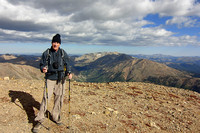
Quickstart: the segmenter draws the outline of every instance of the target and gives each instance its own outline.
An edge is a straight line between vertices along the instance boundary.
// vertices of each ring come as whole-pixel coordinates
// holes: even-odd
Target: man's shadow
[[[36,125],[36,121],[34,121],[35,117],[34,107],[35,108],[39,110],[40,106],[40,103],[36,101],[35,100],[32,95],[31,95],[28,93],[21,91],[15,91],[9,90],[9,95],[11,98],[11,102],[15,103],[15,104],[23,110],[25,110],[26,113],[28,117],[28,122],[33,124],[34,127]],[[18,99],[21,104],[21,105],[17,103],[16,104],[16,99]]]

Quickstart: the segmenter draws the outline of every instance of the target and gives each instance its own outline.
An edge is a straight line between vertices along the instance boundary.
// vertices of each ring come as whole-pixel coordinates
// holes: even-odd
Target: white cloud
[[[167,26],[168,25],[177,24],[179,28],[184,27],[194,27],[200,24],[197,23],[197,19],[194,19],[193,17],[193,19],[189,17],[173,17],[173,18],[166,21]]]
[[[11,41],[32,41],[36,39],[41,42],[50,40],[53,34],[57,33],[61,34],[65,43],[88,44],[111,45],[123,45],[136,46],[140,45],[145,46],[156,46],[163,45],[167,46],[176,45],[191,45],[199,44],[197,37],[188,35],[179,37],[173,35],[174,33],[165,29],[161,26],[144,28],[146,25],[154,23],[142,19],[149,14],[158,14],[161,16],[170,16],[174,18],[166,21],[166,24],[176,24],[180,27],[188,27],[196,25],[197,21],[190,16],[200,17],[200,5],[193,0],[133,0],[87,0],[83,1],[79,0],[62,0],[58,1],[50,0],[34,0],[30,1],[18,0],[19,1],[11,0],[0,0],[0,31],[5,38],[1,37],[0,41],[2,42],[6,40]]]
[[[192,11],[194,7],[195,7],[193,3],[194,3],[194,0],[157,0],[154,4],[155,9],[154,7],[156,13],[158,13],[163,16],[185,16],[190,12]]]

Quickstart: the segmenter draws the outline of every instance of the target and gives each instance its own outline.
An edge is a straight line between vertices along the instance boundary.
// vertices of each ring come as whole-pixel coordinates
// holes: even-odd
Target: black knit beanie
[[[57,42],[61,44],[61,41],[60,34],[55,34],[57,35],[53,36],[52,40],[52,44],[54,42]]]

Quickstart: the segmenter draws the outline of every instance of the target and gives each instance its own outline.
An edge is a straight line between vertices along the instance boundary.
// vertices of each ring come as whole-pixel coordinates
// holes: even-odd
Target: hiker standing
[[[37,132],[40,127],[41,123],[43,122],[45,118],[45,114],[47,109],[48,103],[50,100],[53,93],[54,95],[54,104],[53,109],[51,113],[52,118],[55,123],[59,125],[61,122],[60,114],[61,112],[61,107],[62,107],[65,90],[65,78],[67,75],[70,80],[72,78],[72,74],[70,73],[69,58],[67,54],[64,50],[60,48],[61,43],[61,39],[59,34],[56,34],[52,39],[52,46],[43,53],[40,62],[40,69],[42,73],[45,73],[45,87],[39,113],[38,113],[36,118],[35,119],[36,122],[38,122],[34,128],[33,129],[34,132]]]

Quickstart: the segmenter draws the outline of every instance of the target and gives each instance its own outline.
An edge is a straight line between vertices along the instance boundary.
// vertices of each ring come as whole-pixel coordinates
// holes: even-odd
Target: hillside
[[[77,81],[91,82],[105,82],[126,81],[145,82],[149,82],[159,84],[170,86],[183,88],[187,89],[191,89],[195,91],[200,92],[200,79],[198,78],[194,78],[186,72],[182,72],[178,70],[171,68],[164,64],[152,61],[146,59],[142,59],[134,58],[128,55],[122,54],[110,54],[101,57],[92,62],[88,63],[84,65],[82,64],[78,66],[74,66],[75,70],[77,71],[76,75],[78,75],[78,77]],[[84,59],[82,60],[86,60],[88,59]]]
[[[40,57],[31,55],[18,55],[7,54],[3,55],[0,55],[0,79],[4,79],[2,78],[7,77],[14,79],[42,79],[44,76],[40,71],[38,68],[39,68],[39,61]]]
[[[14,79],[41,79],[45,76],[40,72],[40,70],[34,67],[27,65],[21,65],[10,63],[0,63],[0,79],[4,79],[2,78],[7,77]]]
[[[66,94],[64,98],[64,103],[62,111],[62,121],[66,126],[63,125],[59,127],[51,121],[46,120],[43,124],[43,126],[40,130],[41,133],[45,132],[54,133],[72,132],[85,133],[92,133],[96,132],[101,133],[107,133],[116,132],[125,133],[129,132],[164,133],[178,132],[193,133],[200,132],[200,94],[192,91],[146,83],[134,82],[123,82],[101,83],[93,83],[71,82],[71,112],[70,119],[68,119],[68,88],[66,88]],[[44,82],[41,80],[24,80],[20,79],[16,80],[0,81],[0,131],[3,133],[11,133],[13,132],[20,133],[24,132],[29,133],[34,125],[35,114],[37,114],[42,98],[43,88]],[[51,112],[52,106],[52,100],[49,104],[49,109]],[[69,125],[69,120],[71,125],[70,130],[65,127]],[[50,132],[44,127],[51,127]],[[66,87],[68,87],[68,83],[67,81]]]
[[[109,81],[115,81],[119,80],[126,81],[142,81],[146,80],[149,76],[155,77],[173,76],[182,77],[186,76],[185,74],[181,72],[171,68],[159,63],[150,61],[151,60],[133,58],[127,55],[125,55],[121,54],[123,55],[119,55],[113,56],[114,55],[109,56],[105,56],[102,58],[101,58],[90,64],[90,66],[94,66],[93,68],[96,70],[102,71],[103,74],[108,76],[108,78],[106,78],[105,77],[104,82]]]

